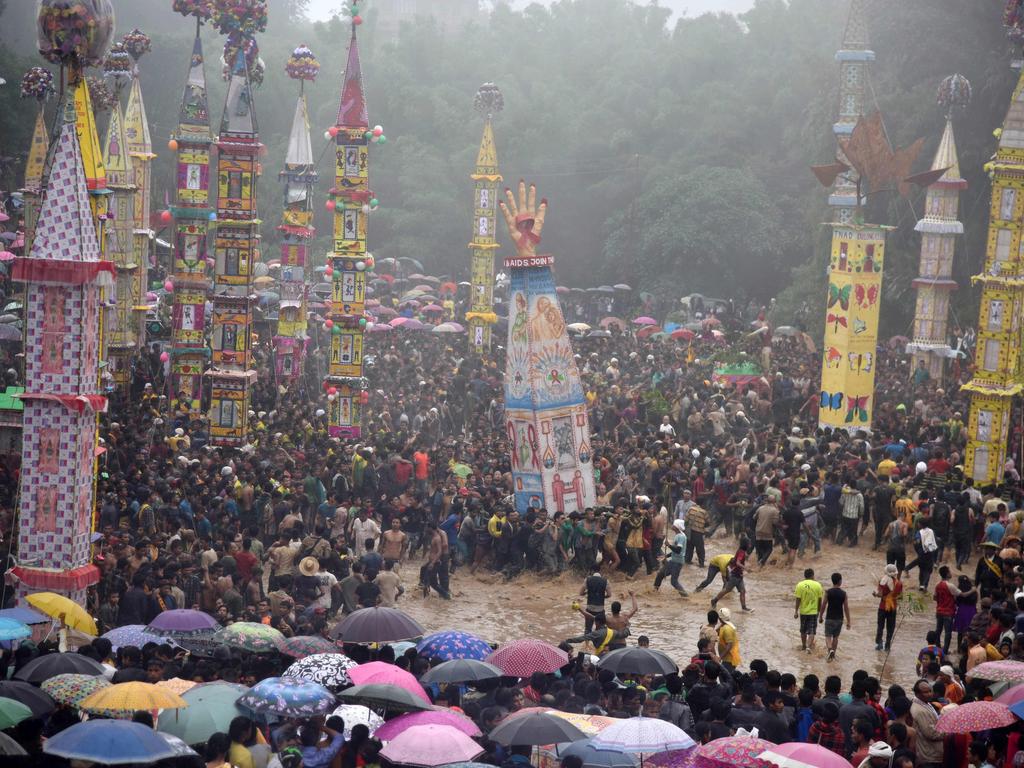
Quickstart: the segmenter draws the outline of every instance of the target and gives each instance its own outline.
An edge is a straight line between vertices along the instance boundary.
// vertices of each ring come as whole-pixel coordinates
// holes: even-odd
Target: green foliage
[[[376,3],[361,4],[360,42],[371,123],[383,124],[389,143],[371,149],[371,184],[381,203],[368,232],[376,256],[414,256],[431,271],[467,277],[472,193],[470,179],[482,126],[471,105],[478,85],[493,80],[503,89],[506,107],[494,122],[500,165],[507,180],[531,179],[551,202],[543,249],[556,255],[559,282],[586,286],[623,281],[673,300],[692,291],[765,303],[777,296],[773,322],[802,324],[817,338],[824,295],[827,195],[807,169],[833,156],[839,73],[833,54],[840,44],[848,3],[834,0],[761,0],[741,18],[715,14],[669,22],[665,8],[626,0],[561,0],[516,11],[503,2],[465,29],[445,33],[428,19],[402,26],[398,41],[382,39]],[[870,34],[875,54],[868,103],[881,107],[892,143],[903,146],[919,136],[928,138],[915,170],[927,168],[943,126],[934,91],[942,77],[960,71],[974,84],[974,104],[956,119],[961,168],[970,185],[960,203],[967,234],[957,245],[955,311],[962,322],[973,323],[977,293],[966,286],[984,257],[989,182],[980,168],[995,147],[991,131],[1002,122],[1015,77],[997,0],[968,5],[961,0],[902,0],[870,3]],[[319,81],[307,88],[314,147],[321,155],[315,262],[330,248],[331,221],[320,203],[333,175],[333,156],[321,134],[335,120],[350,28],[339,19],[314,25],[305,18],[306,0],[272,0],[268,32],[258,38],[268,75],[255,97],[262,138],[268,149],[259,191],[265,254],[276,251],[281,190],[278,181],[298,89],[282,70],[291,48],[306,41],[323,64]],[[118,29],[139,26],[153,37],[153,51],[141,61],[143,87],[155,144],[154,201],[162,201],[173,180],[173,157],[164,144],[175,124],[193,27],[170,10],[170,0],[118,1]],[[910,322],[919,237],[912,230],[924,203],[918,191],[908,201],[882,194],[869,205],[868,219],[900,227],[889,237],[883,305],[883,335],[905,332]],[[0,92],[0,130],[6,155],[25,155],[33,110],[16,99],[16,80],[37,58],[34,52],[34,2],[7,3],[0,22],[0,73],[9,83]],[[217,124],[225,95],[217,64],[223,40],[205,29],[211,112]]]

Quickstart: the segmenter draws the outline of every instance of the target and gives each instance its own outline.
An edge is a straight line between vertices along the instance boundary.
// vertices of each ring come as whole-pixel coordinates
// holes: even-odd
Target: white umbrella
[[[695,741],[682,730],[673,724],[656,718],[642,717],[632,717],[618,722],[606,728],[592,738],[591,743],[595,749],[633,753],[661,752],[688,749],[696,745]]]
[[[331,713],[332,716],[339,716],[343,718],[345,724],[344,729],[344,735],[346,740],[350,739],[353,726],[361,724],[367,726],[371,737],[384,722],[383,718],[365,706],[356,704],[342,704]]]

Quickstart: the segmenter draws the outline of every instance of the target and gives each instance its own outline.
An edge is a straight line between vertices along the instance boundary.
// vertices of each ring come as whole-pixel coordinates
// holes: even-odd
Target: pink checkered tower
[[[18,542],[18,566],[12,570],[18,581],[18,598],[36,591],[56,591],[84,604],[86,587],[99,581],[99,570],[91,563],[90,550],[94,497],[94,471],[97,442],[96,413],[106,409],[106,399],[98,393],[98,360],[100,287],[113,287],[114,265],[100,259],[100,249],[91,213],[80,145],[76,134],[74,102],[70,94],[64,103],[63,120],[49,154],[40,213],[29,256],[15,260],[13,278],[25,284],[26,328],[26,377]]]

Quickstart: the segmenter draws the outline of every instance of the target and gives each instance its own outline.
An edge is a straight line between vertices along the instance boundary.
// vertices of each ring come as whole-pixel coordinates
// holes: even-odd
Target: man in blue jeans
[[[679,576],[684,563],[687,540],[685,532],[685,521],[677,519],[673,523],[673,527],[676,532],[673,540],[669,543],[670,553],[665,559],[655,578],[654,587],[657,591],[667,574],[670,578],[671,586],[682,596],[686,596],[687,592],[679,581]]]

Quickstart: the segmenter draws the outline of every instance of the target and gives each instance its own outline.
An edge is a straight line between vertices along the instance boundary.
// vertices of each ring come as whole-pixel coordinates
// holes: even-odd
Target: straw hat
[[[315,557],[309,556],[304,558],[300,562],[299,569],[303,576],[312,576],[319,572],[319,564]]]

